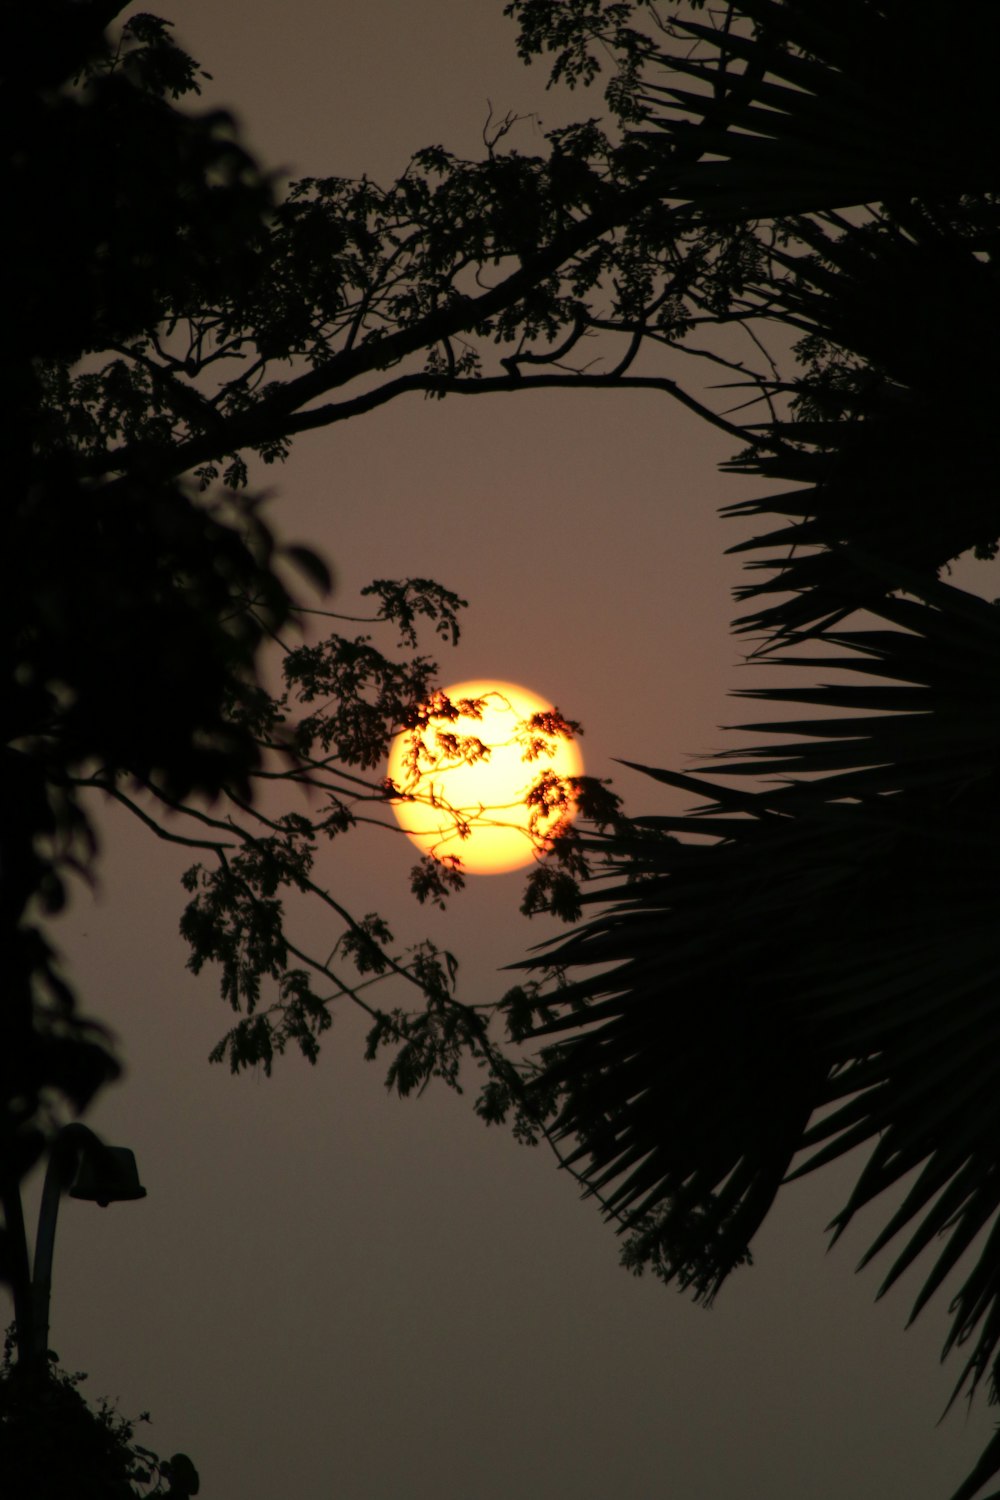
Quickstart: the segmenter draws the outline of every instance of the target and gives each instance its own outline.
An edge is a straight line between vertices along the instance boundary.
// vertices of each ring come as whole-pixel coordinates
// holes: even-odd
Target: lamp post
[[[47,1367],[50,1295],[56,1223],[62,1194],[67,1190],[70,1196],[106,1207],[111,1202],[139,1200],[147,1195],[140,1182],[133,1153],[128,1148],[107,1146],[87,1127],[76,1121],[61,1128],[49,1153],[41,1200],[33,1263],[26,1285],[16,1288],[15,1303],[18,1362],[23,1375],[42,1373]],[[19,1199],[15,1224],[8,1221],[8,1230],[22,1241],[15,1258],[27,1269],[28,1259]]]

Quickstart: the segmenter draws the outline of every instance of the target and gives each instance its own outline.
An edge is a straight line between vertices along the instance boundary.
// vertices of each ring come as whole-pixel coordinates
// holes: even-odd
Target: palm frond
[[[548,1044],[543,1086],[560,1090],[559,1135],[577,1140],[573,1158],[610,1210],[639,1230],[654,1216],[667,1274],[710,1298],[743,1256],[782,1182],[866,1144],[872,1150],[857,1187],[833,1225],[839,1235],[859,1210],[918,1170],[917,1182],[877,1236],[865,1260],[908,1235],[885,1279],[886,1290],[942,1235],[945,1244],[915,1301],[915,1316],[1000,1208],[1000,951],[996,939],[1000,870],[1000,610],[945,584],[931,583],[920,598],[890,597],[876,606],[877,626],[822,635],[833,658],[778,656],[784,666],[857,666],[862,681],[752,691],[750,695],[853,711],[835,718],[757,724],[768,736],[779,728],[794,740],[717,756],[715,774],[778,778],[751,793],[696,777],[654,772],[660,779],[714,797],[690,815],[647,820],[641,832],[592,840],[612,883],[584,896],[604,908],[546,956],[574,977],[558,995],[557,1016],[536,1033]],[[983,1247],[955,1300],[950,1344],[972,1343],[959,1383],[981,1378],[1000,1341],[1000,1271],[993,1235]]]
[[[792,402],[790,414],[746,431],[758,441],[728,467],[797,489],[732,506],[730,515],[788,515],[791,524],[738,545],[755,554],[754,576],[737,595],[753,606],[738,623],[743,630],[789,633],[827,624],[837,612],[869,605],[875,578],[842,549],[856,546],[876,560],[882,591],[901,586],[905,571],[931,580],[942,566],[971,547],[992,547],[1000,534],[993,437],[1000,386],[993,333],[1000,325],[1000,220],[993,139],[991,72],[1000,36],[1000,9],[982,0],[962,14],[974,44],[945,79],[938,65],[940,10],[927,0],[740,0],[737,24],[722,33],[697,20],[670,23],[685,45],[662,53],[666,84],[651,83],[646,100],[651,119],[640,135],[652,151],[658,138],[676,166],[676,193],[694,216],[730,224],[769,223],[762,280],[745,288],[745,306],[801,332],[807,371],[797,380],[763,387],[774,401]]]

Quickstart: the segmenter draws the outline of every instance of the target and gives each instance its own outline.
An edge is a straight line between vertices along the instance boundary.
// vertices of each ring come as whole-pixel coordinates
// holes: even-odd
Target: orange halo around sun
[[[448,686],[441,691],[454,707],[462,700],[482,700],[480,717],[465,712],[455,719],[430,715],[426,726],[401,732],[392,743],[387,773],[394,786],[412,800],[392,801],[398,823],[421,851],[442,858],[456,855],[466,873],[497,875],[531,864],[547,836],[573,809],[571,804],[539,818],[531,828],[527,795],[545,771],[562,778],[581,776],[584,762],[575,742],[564,735],[526,728],[533,714],[553,712],[551,704],[523,687],[504,681],[475,679]],[[487,757],[469,763],[460,741],[477,740],[490,751]],[[526,751],[529,737],[541,750],[531,759]]]

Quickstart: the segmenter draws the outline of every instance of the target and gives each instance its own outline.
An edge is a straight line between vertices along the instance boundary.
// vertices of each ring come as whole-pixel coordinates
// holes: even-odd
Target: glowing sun
[[[523,687],[508,682],[475,679],[448,686],[428,704],[421,722],[396,736],[389,756],[388,775],[394,788],[406,796],[391,803],[399,824],[421,851],[443,859],[458,857],[464,872],[478,874],[503,873],[530,864],[559,824],[574,813],[573,797],[553,779],[581,776],[583,758],[550,703]],[[529,807],[528,796],[544,776],[555,795]]]

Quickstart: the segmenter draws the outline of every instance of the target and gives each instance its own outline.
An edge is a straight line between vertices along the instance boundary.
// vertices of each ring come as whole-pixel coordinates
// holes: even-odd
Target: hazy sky
[[[120,817],[108,819],[101,899],[79,898],[60,931],[90,1010],[119,1032],[128,1072],[88,1119],[110,1142],[134,1147],[149,1199],[107,1210],[65,1201],[56,1244],[52,1340],[67,1368],[89,1370],[88,1394],[118,1397],[124,1412],[152,1411],[151,1448],[188,1450],[201,1471],[206,1500],[720,1500],[947,1500],[993,1426],[984,1402],[935,1428],[958,1368],[936,1366],[945,1326],[943,1301],[903,1334],[914,1283],[873,1308],[880,1270],[853,1277],[870,1219],[827,1256],[823,1228],[840,1204],[851,1172],[841,1169],[787,1191],[754,1246],[756,1266],[735,1275],[711,1312],[619,1269],[616,1238],[543,1148],[529,1152],[473,1117],[470,1101],[437,1090],[405,1103],[386,1095],[379,1067],[362,1061],[364,1022],[344,1010],[315,1069],[289,1055],[269,1082],[208,1067],[206,1053],[230,1023],[210,975],[193,980],[177,930],[185,858]],[[273,518],[285,535],[312,540],[335,564],[341,609],[371,577],[433,576],[471,601],[461,646],[441,660],[445,681],[485,674],[524,682],[585,724],[587,770],[612,775],[612,755],[684,768],[721,743],[720,726],[741,716],[726,692],[750,681],[728,627],[737,564],[722,552],[738,535],[715,511],[750,490],[715,471],[732,446],[659,394],[545,395],[406,403],[298,440],[290,464],[274,474]],[[489,106],[557,120],[601,109],[597,96],[555,101],[514,56],[514,30],[494,0],[429,0],[363,5],[314,0],[186,0],[161,9],[214,79],[207,102],[232,104],[262,158],[295,174],[394,176],[415,148],[433,143],[476,154]],[[411,852],[400,837],[353,834],[326,866],[331,888],[356,911],[385,910],[404,941],[430,929],[461,958],[465,999],[494,998],[510,981],[497,971],[550,932],[518,916],[520,876],[482,877],[436,922],[417,909],[405,891]],[[663,791],[616,772],[631,811],[664,807]],[[527,120],[517,144],[542,149],[538,125]],[[322,947],[324,917],[314,912],[305,938]]]

